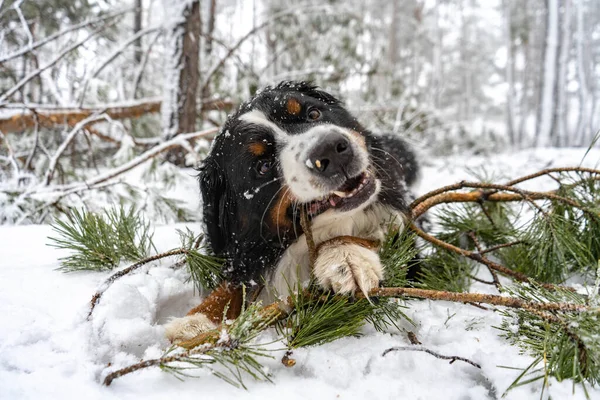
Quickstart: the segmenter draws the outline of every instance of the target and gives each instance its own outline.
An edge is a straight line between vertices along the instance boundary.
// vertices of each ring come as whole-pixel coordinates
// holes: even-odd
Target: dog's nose
[[[324,136],[322,140],[318,141],[310,152],[309,157],[310,162],[318,174],[329,178],[338,174],[342,174],[348,169],[348,165],[352,162],[354,155],[349,139],[345,135],[335,132]]]

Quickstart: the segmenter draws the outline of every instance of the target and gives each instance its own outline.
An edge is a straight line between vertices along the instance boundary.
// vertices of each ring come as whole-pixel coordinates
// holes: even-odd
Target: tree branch
[[[130,273],[151,262],[164,258],[179,255],[183,255],[188,253],[188,250],[181,248],[180,248],[148,257],[133,264],[126,268],[117,272],[109,277],[101,286],[91,299],[90,304],[90,310],[87,317],[89,319],[104,292],[119,278]]]
[[[30,111],[16,113],[7,117],[0,118],[0,131],[7,133],[13,133],[22,131],[36,126],[36,114],[40,127],[54,127],[62,125],[74,126],[82,120],[92,115],[102,111],[111,119],[116,120],[138,118],[145,114],[156,113],[160,112],[161,102],[158,98],[145,98],[134,102],[130,102],[126,104],[109,104],[92,107],[74,108],[60,108],[47,110],[30,106],[23,106]],[[208,100],[203,103],[201,112],[216,110],[223,110],[228,111],[232,109],[234,105],[231,101],[225,100]]]
[[[0,58],[0,64],[22,56],[68,33],[94,24],[96,23],[105,21],[122,15],[133,10],[133,8],[129,8],[97,18],[85,21],[67,28],[48,36],[41,40]]]
[[[117,23],[114,21],[96,29],[83,39],[70,46],[65,49],[49,63],[33,71],[26,76],[13,87],[3,94],[0,98],[0,106],[26,84],[46,70],[52,67],[68,54],[82,45],[102,31]]]

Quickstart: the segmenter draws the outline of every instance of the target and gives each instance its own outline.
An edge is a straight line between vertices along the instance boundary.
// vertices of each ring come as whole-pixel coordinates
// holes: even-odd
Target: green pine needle
[[[365,299],[354,301],[346,296],[336,296],[329,293],[319,297],[304,293],[300,290],[295,294],[291,295],[294,306],[294,310],[287,320],[287,343],[290,348],[296,348],[327,343],[343,337],[360,335],[360,331],[365,322],[365,318],[371,313],[372,305]]]
[[[474,269],[474,267],[471,261],[462,256],[446,252],[442,250],[438,250],[423,261],[421,271],[416,286],[426,289],[456,292],[466,292],[470,288],[471,281],[470,277]]]
[[[204,234],[197,235],[187,228],[186,231],[177,230],[180,237],[181,247],[187,250],[185,258],[190,274],[190,278],[199,292],[204,288],[213,289],[219,285],[223,278],[222,274],[224,262],[225,261],[210,254],[210,252],[204,242]]]
[[[394,229],[390,229],[379,253],[381,262],[386,272],[386,285],[392,287],[406,287],[408,282],[406,277],[410,263],[415,259],[419,251],[416,244],[416,235],[407,229],[400,233]]]
[[[486,203],[484,204],[465,204],[442,207],[440,211],[436,213],[436,217],[439,222],[439,231],[438,238],[449,243],[461,248],[471,250],[475,250],[475,243],[467,236],[471,233],[476,235],[481,244],[492,246],[513,241],[515,233],[514,221],[514,213],[508,204],[500,203]]]
[[[266,370],[258,360],[260,358],[273,358],[267,350],[252,343],[261,332],[273,323],[273,319],[266,318],[262,312],[262,305],[259,301],[247,307],[232,324],[227,331],[223,331],[217,345],[208,351],[180,358],[177,363],[169,363],[161,364],[161,369],[172,374],[178,378],[195,377],[187,372],[199,368],[207,368],[217,377],[234,386],[246,389],[244,379],[246,374],[256,380],[271,380]],[[171,355],[175,348],[170,348],[163,356]]]
[[[136,261],[146,257],[150,250],[154,248],[149,224],[134,207],[127,209],[122,207],[109,209],[102,214],[91,213],[84,210],[72,209],[67,215],[67,220],[55,219],[51,225],[52,229],[57,233],[59,237],[49,237],[50,245],[57,248],[71,250],[71,254],[60,259],[61,265],[60,270],[67,272],[86,270],[100,271],[114,269],[122,260],[131,261]]]
[[[519,375],[511,387],[528,383],[551,376],[558,380],[571,379],[575,382],[595,386],[600,382],[600,336],[598,332],[600,317],[598,310],[575,314],[558,312],[552,313],[538,313],[523,309],[515,310],[506,310],[500,312],[505,318],[498,329],[502,332],[501,336],[535,358],[531,365]],[[534,284],[525,284],[506,288],[508,294],[530,301],[549,302],[565,302],[577,304],[587,304],[587,297],[567,290],[556,290],[550,291]]]

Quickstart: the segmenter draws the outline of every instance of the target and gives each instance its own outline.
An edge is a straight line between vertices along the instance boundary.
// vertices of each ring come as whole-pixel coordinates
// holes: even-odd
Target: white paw
[[[210,320],[207,316],[201,313],[190,315],[180,318],[176,318],[168,322],[165,326],[165,335],[171,342],[175,344],[192,339],[198,335],[205,332],[216,329],[217,325]]]
[[[358,289],[366,296],[371,289],[378,287],[379,281],[383,279],[383,269],[378,254],[374,251],[365,247],[355,244],[331,244],[333,245],[321,247],[314,266],[314,273],[317,280],[320,285],[325,288],[330,288],[337,293],[353,293]]]

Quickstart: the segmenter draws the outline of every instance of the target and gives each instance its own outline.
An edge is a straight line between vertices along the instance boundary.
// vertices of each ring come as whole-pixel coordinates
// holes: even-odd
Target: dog
[[[339,99],[308,82],[285,81],[275,86],[263,89],[230,116],[213,142],[208,155],[200,168],[199,179],[202,198],[204,231],[213,253],[225,260],[225,281],[185,317],[172,320],[165,328],[166,338],[175,343],[188,340],[205,331],[215,329],[222,320],[225,308],[229,319],[239,315],[243,300],[243,288],[264,287],[259,298],[270,301],[309,281],[312,273],[320,287],[342,294],[367,293],[386,277],[377,250],[391,226],[401,230],[409,209],[408,199],[419,172],[415,154],[398,134],[375,134],[368,130],[347,110]],[[318,246],[318,253],[311,272],[307,242],[300,223],[301,210],[309,216],[314,243]]]

